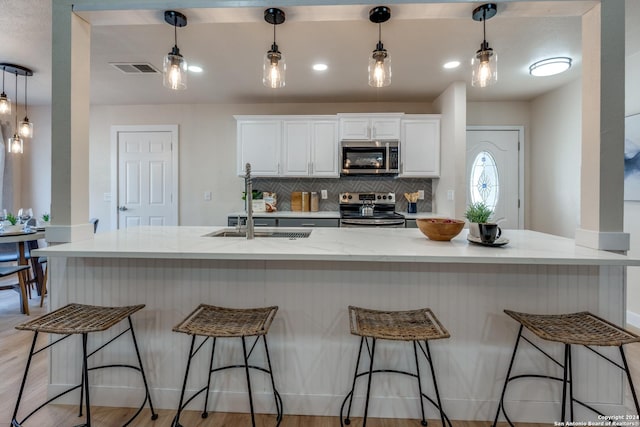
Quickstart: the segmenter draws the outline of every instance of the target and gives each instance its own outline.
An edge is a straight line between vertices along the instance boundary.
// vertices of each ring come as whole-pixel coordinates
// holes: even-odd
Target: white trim
[[[640,314],[631,311],[627,311],[626,314],[626,324],[638,328],[640,328]]]
[[[623,232],[606,232],[583,229],[578,228],[575,233],[575,239],[576,245],[600,250],[617,251],[628,251],[630,248],[630,234]]]
[[[178,167],[179,139],[178,124],[173,125],[111,125],[111,213],[110,217],[111,221],[111,229],[118,229],[118,213],[117,209],[118,197],[118,132],[172,132],[172,153],[171,157],[172,167],[172,204],[177,226],[180,222],[178,205],[179,193],[178,179],[179,175]]]
[[[519,229],[524,229],[524,214],[526,205],[525,194],[525,163],[524,159],[525,147],[525,139],[524,126],[491,126],[485,125],[479,126],[473,125],[475,126],[467,126],[465,131],[503,131],[507,130],[514,131],[518,131],[519,142],[520,144],[518,155],[519,161],[518,170],[519,168],[518,177],[518,195],[520,202],[518,213],[518,219]]]

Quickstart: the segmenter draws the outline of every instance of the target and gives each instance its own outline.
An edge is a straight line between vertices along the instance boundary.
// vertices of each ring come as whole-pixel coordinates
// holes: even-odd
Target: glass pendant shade
[[[26,117],[19,123],[18,130],[19,135],[24,138],[32,138],[33,136],[33,125],[34,124],[29,121],[28,117],[24,116]]]
[[[183,90],[187,88],[187,62],[175,46],[172,51],[164,57],[163,66],[163,85],[168,88],[174,90]]]
[[[265,54],[263,64],[263,84],[267,87],[275,89],[285,87],[286,67],[285,56],[277,50],[277,45],[273,45],[271,50]]]
[[[22,154],[23,152],[23,139],[16,133],[9,140],[7,148],[9,153]]]
[[[6,115],[11,114],[11,101],[4,92],[0,95],[0,114]]]
[[[481,49],[477,51],[472,60],[472,87],[486,87],[495,84],[497,81],[498,76],[497,69],[497,54],[489,47],[486,41],[481,45]]]
[[[368,71],[369,77],[368,82],[369,86],[380,88],[390,86],[392,73],[391,68],[391,59],[386,50],[381,48],[375,50],[369,59]]]

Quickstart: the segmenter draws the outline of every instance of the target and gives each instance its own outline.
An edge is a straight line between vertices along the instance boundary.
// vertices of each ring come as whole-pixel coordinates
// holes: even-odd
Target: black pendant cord
[[[487,10],[483,11],[483,44],[486,44],[486,11]]]
[[[27,76],[25,76],[25,104],[24,102],[25,110],[25,118],[29,117],[28,116],[27,107]]]
[[[177,49],[177,23],[174,18],[174,45]]]
[[[2,92],[4,95],[5,85],[5,81],[6,67],[3,67],[3,81]]]
[[[16,106],[15,125],[15,130],[16,136],[18,133],[18,111],[17,104],[18,94],[17,90],[18,86],[18,73],[16,70],[15,75],[15,86]]]
[[[379,44],[383,43],[381,41],[381,23],[377,24],[379,25]]]

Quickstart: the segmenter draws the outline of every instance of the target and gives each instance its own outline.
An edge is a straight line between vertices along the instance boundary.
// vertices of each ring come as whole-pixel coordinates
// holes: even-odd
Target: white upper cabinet
[[[399,113],[383,113],[379,114],[339,114],[340,120],[340,140],[359,140],[382,139],[400,139],[400,125],[403,114]]]
[[[280,150],[282,137],[282,121],[271,119],[237,119],[237,167],[238,175],[244,175],[245,167],[245,163],[251,163],[252,176],[279,176],[280,172],[280,162],[281,154]]]
[[[238,175],[244,175],[244,165],[248,160],[252,165],[252,175],[257,176],[312,177],[339,177],[338,162],[338,121],[336,117],[314,116],[237,116],[238,140]]]
[[[407,115],[402,119],[401,152],[401,177],[420,177],[437,178],[440,174],[440,115]]]
[[[337,119],[326,119],[288,120],[284,119],[283,124],[283,176],[292,176],[303,177],[307,176],[320,177],[339,177],[338,164],[338,150]]]

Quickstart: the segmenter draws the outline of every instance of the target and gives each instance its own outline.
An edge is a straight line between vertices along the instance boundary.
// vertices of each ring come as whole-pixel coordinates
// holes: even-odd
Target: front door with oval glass
[[[501,228],[510,229],[522,228],[519,212],[519,157],[518,148],[519,130],[467,130],[466,173],[467,183],[467,204],[479,202],[483,202],[494,211],[492,221],[500,224]]]

